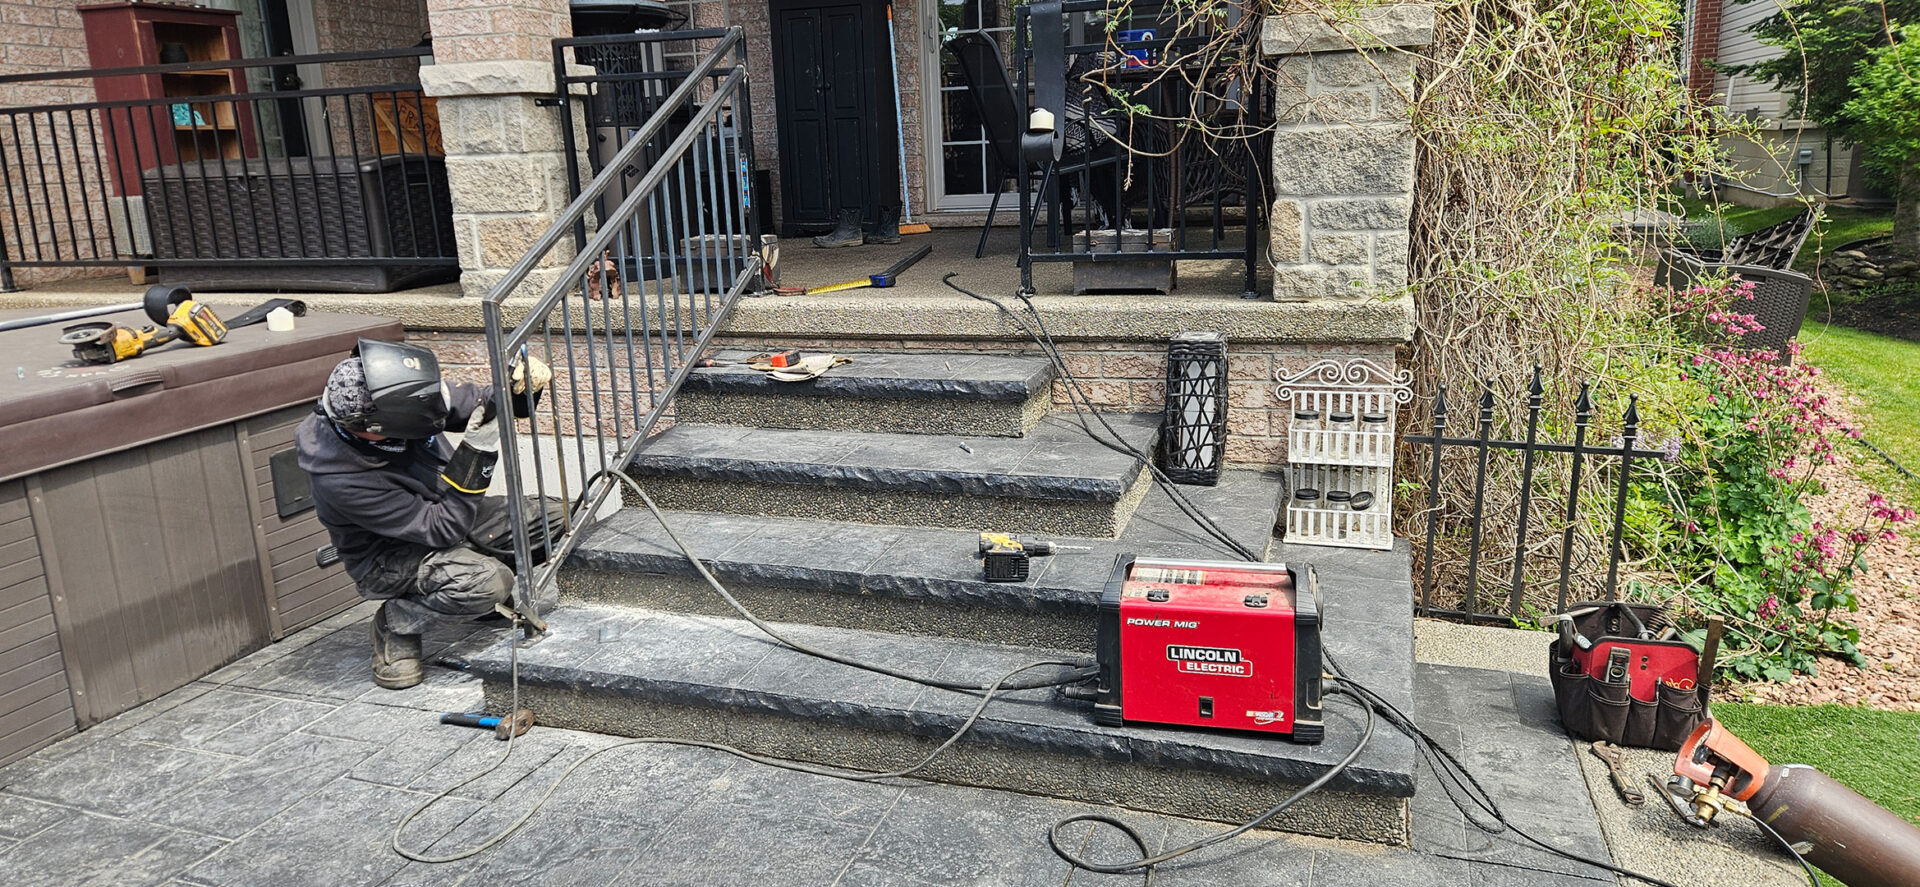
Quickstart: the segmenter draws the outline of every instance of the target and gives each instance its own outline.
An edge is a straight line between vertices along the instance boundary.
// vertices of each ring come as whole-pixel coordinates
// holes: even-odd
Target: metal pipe
[[[1920,883],[1920,829],[1816,769],[1799,763],[1773,767],[1749,806],[1756,818],[1768,824],[1789,843],[1810,845],[1801,854],[1810,863],[1851,887],[1910,887]]]
[[[0,322],[0,332],[37,326],[125,311],[141,310],[143,306],[140,301],[122,304],[87,308],[47,315],[12,320]]]

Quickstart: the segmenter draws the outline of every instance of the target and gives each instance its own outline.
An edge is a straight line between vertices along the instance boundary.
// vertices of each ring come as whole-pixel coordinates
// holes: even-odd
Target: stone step
[[[1205,534],[1158,487],[1150,489],[1119,538],[1047,537],[1091,550],[1033,559],[1027,582],[986,583],[975,530],[890,526],[682,511],[664,513],[676,533],[744,603],[768,619],[1086,651],[1093,650],[1092,615],[1116,557],[1123,554],[1216,561],[1237,559],[1231,548]],[[732,615],[645,509],[628,507],[586,529],[558,580],[564,601],[621,604],[678,612]],[[1285,489],[1278,473],[1230,469],[1216,487],[1179,487],[1184,495],[1245,547],[1265,554]]]
[[[691,372],[675,400],[676,419],[681,422],[773,428],[1018,437],[1032,429],[1049,410],[1054,369],[1046,358],[970,353],[854,354],[851,362],[813,380],[785,383],[743,365],[703,368]],[[714,356],[735,361],[747,357],[747,351],[721,351]]]
[[[776,643],[743,620],[615,607],[571,606],[550,615],[551,636],[518,651],[519,704],[533,710],[540,724],[629,736],[661,736],[728,743],[762,755],[869,770],[891,770],[917,762],[957,729],[978,701],[977,695],[934,689],[808,656]],[[971,732],[918,775],[922,778],[1226,822],[1249,819],[1319,774],[1354,747],[1364,716],[1341,697],[1327,700],[1325,743],[1303,746],[1265,735],[1140,726],[1097,726],[1089,705],[1050,688],[1009,693],[990,707]],[[1407,844],[1416,754],[1407,738],[1382,726],[1352,768],[1274,822],[1284,830],[1395,844]],[[813,646],[945,679],[986,682],[1030,661],[1082,658],[1064,651],[801,625],[783,625],[782,632]],[[1328,636],[1348,672],[1402,706],[1411,706],[1411,649],[1386,653],[1354,633]],[[510,706],[511,640],[475,641],[455,653],[483,682],[490,711]],[[1410,648],[1410,629],[1399,637]]]
[[[1137,459],[1094,442],[1070,417],[1051,414],[1023,438],[774,429],[680,423],[646,442],[628,469],[663,508],[751,515],[771,515],[840,521],[1107,537],[1117,535],[1150,486],[1151,476]],[[1150,454],[1159,429],[1157,415],[1112,414],[1107,421],[1135,450]]]

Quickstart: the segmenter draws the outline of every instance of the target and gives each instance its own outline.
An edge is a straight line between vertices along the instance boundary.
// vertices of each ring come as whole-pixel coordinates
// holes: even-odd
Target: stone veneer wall
[[[1235,463],[1277,465],[1286,463],[1286,406],[1274,397],[1276,373],[1296,373],[1318,359],[1365,357],[1391,367],[1395,358],[1392,344],[1319,345],[1268,343],[1237,344],[1229,342],[1229,417],[1227,459]],[[1164,405],[1165,343],[1061,341],[1064,359],[1095,406],[1115,412],[1160,412]],[[779,344],[812,352],[911,351],[958,352],[977,351],[1038,353],[1035,348],[1008,341],[782,339]],[[485,346],[479,333],[410,331],[410,339],[434,349],[448,378],[479,383],[488,380]],[[719,337],[719,347],[758,349],[766,347],[766,340]],[[1057,411],[1071,411],[1066,384],[1056,380],[1053,400]]]
[[[1434,13],[1430,5],[1402,4],[1356,11],[1351,21],[1329,21],[1314,13],[1271,16],[1263,24],[1262,51],[1279,58],[1275,100],[1279,122],[1273,138],[1273,205],[1270,222],[1270,259],[1274,266],[1274,299],[1281,301],[1339,297],[1369,297],[1406,289],[1409,263],[1409,226],[1416,159],[1415,140],[1406,116],[1413,91],[1413,55],[1404,51],[1431,43]]]

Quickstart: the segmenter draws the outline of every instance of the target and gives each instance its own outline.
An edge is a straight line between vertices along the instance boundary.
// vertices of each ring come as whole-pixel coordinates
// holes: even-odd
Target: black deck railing
[[[262,269],[378,267],[395,276],[387,283],[454,273],[458,264],[437,116],[418,83],[418,66],[431,49],[405,49],[36,73],[0,77],[0,84],[89,85],[97,95],[166,92],[162,97],[0,107],[0,287],[12,289],[15,268],[74,266],[214,267],[258,284]],[[302,75],[350,85],[296,88]],[[324,286],[326,274],[298,273]]]
[[[1021,179],[1023,289],[1032,292],[1032,263],[1228,259],[1243,262],[1245,297],[1254,297],[1270,182],[1271,111],[1266,79],[1255,66],[1239,64],[1259,47],[1192,26],[1176,30],[1177,17],[1196,15],[1190,3],[1099,0],[1046,0],[1016,9],[1015,64],[1022,126],[1036,106],[1053,112],[1065,135],[1062,160],[1038,165],[1036,187]],[[1117,19],[1110,28],[1097,18]]]
[[[515,517],[516,601],[522,612],[552,603],[555,574],[577,537],[618,485],[603,469],[625,466],[661,419],[687,375],[744,292],[761,278],[765,255],[747,196],[752,159],[751,118],[743,38],[738,27],[723,32],[710,51],[665,92],[654,109],[481,303],[495,386],[505,391],[514,364],[529,353],[551,366],[555,376],[529,435],[502,425],[503,474]],[[529,521],[533,502],[573,504],[565,522]],[[508,302],[512,295],[532,297],[530,306]],[[533,551],[553,553],[536,564]],[[582,222],[597,221],[588,237]]]
[[[1641,449],[1637,397],[1628,397],[1618,441],[1596,447],[1587,438],[1596,414],[1589,383],[1583,383],[1574,407],[1572,440],[1565,442],[1540,440],[1545,394],[1540,367],[1536,367],[1527,394],[1524,440],[1494,439],[1496,402],[1491,381],[1481,391],[1474,437],[1446,437],[1451,411],[1445,386],[1440,387],[1432,404],[1433,428],[1431,435],[1403,437],[1404,442],[1428,448],[1422,460],[1427,497],[1418,610],[1423,614],[1479,621],[1505,622],[1546,615],[1566,610],[1570,599],[1618,598],[1626,516],[1634,460],[1666,458],[1663,451]],[[1490,459],[1496,454],[1510,454],[1519,460],[1519,493],[1512,539],[1485,539]],[[1450,451],[1473,459],[1472,491],[1464,508],[1442,495],[1447,483],[1442,469]],[[1465,576],[1452,583],[1440,579],[1441,528],[1449,525],[1453,544],[1464,534]],[[1604,484],[1586,489],[1606,495],[1605,530],[1596,534],[1582,520],[1583,484]],[[1583,535],[1596,535],[1606,551],[1598,558],[1583,541]],[[1483,561],[1509,554],[1501,571],[1482,570]],[[1597,562],[1605,559],[1605,581],[1598,580]]]

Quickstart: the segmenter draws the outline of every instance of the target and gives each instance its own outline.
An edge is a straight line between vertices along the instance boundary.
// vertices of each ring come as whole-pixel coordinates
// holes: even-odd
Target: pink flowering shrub
[[[1775,352],[1739,350],[1731,344],[1761,327],[1743,308],[1754,284],[1736,279],[1726,284],[1701,286],[1674,295],[1669,320],[1680,333],[1677,395],[1689,402],[1677,423],[1688,442],[1676,470],[1661,473],[1658,484],[1641,484],[1640,497],[1665,499],[1663,513],[1684,530],[1662,534],[1664,556],[1685,585],[1695,610],[1726,617],[1730,644],[1722,665],[1741,677],[1785,680],[1795,672],[1814,672],[1819,655],[1836,655],[1858,662],[1858,630],[1841,615],[1858,607],[1850,587],[1871,547],[1914,517],[1877,494],[1865,502],[1867,515],[1859,526],[1833,526],[1813,520],[1805,504],[1807,496],[1826,491],[1815,470],[1834,461],[1837,443],[1860,434],[1829,415],[1815,382],[1820,370],[1804,363],[1782,365]]]

